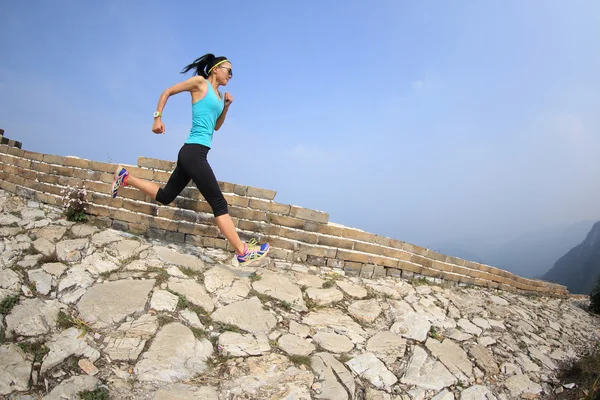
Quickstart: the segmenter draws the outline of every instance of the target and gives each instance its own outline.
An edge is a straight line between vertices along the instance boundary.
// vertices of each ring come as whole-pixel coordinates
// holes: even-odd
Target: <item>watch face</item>
[[[156,117],[160,116],[160,113],[157,111],[153,113],[154,117]]]

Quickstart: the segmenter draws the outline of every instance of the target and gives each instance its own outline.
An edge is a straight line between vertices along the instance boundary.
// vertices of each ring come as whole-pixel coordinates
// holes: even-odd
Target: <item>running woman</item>
[[[140,190],[160,203],[166,205],[171,203],[192,180],[212,209],[218,228],[234,248],[240,264],[247,265],[266,256],[270,248],[268,243],[259,245],[254,238],[247,243],[241,242],[228,211],[228,205],[218,185],[217,180],[207,160],[207,155],[211,147],[213,132],[220,129],[224,122],[233,98],[228,92],[223,94],[218,90],[220,86],[225,86],[232,77],[232,63],[225,57],[216,57],[212,54],[206,54],[184,68],[182,74],[194,70],[194,76],[167,89],[161,94],[154,116],[152,131],[156,134],[165,134],[165,127],[162,121],[162,113],[169,97],[182,92],[190,92],[192,102],[192,126],[187,139],[179,151],[176,167],[164,187],[160,187],[155,183],[134,177],[122,166],[117,167],[112,187],[112,198],[116,197],[121,187],[130,186]]]

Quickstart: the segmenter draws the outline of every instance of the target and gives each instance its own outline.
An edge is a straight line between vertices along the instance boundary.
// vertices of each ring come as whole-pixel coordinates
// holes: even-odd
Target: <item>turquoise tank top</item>
[[[219,99],[214,90],[211,84],[207,82],[208,87],[207,92],[203,98],[192,104],[192,127],[189,135],[185,143],[190,144],[200,144],[211,148],[213,134],[216,122],[223,110],[224,106],[224,98]]]

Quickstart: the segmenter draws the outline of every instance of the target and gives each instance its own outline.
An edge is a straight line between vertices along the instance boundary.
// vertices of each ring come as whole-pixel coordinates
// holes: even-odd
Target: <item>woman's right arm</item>
[[[168,88],[161,93],[156,109],[160,114],[160,116],[155,118],[152,131],[155,133],[164,133],[164,125],[162,122],[162,113],[169,97],[176,94],[186,91],[192,92],[201,91],[206,80],[201,76],[194,76],[184,81],[176,84]]]

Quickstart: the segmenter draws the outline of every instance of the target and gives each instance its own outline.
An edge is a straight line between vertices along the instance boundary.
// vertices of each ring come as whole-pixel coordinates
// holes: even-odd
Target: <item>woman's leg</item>
[[[115,178],[113,182],[113,197],[116,197],[117,192],[120,187],[131,186],[143,192],[154,200],[166,205],[171,203],[187,185],[190,181],[190,177],[185,172],[178,164],[163,189],[156,183],[132,176],[124,167],[119,166],[115,174]]]

